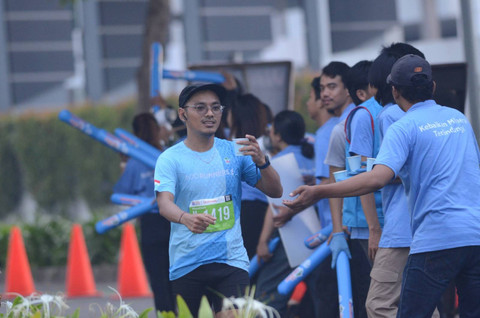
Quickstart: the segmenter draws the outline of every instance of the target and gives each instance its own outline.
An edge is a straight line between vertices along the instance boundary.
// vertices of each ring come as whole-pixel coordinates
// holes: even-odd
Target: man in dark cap
[[[246,135],[246,139],[240,142],[242,155],[235,155],[235,146],[233,142],[214,137],[222,116],[225,88],[216,84],[194,84],[184,88],[179,97],[179,118],[186,124],[187,136],[185,140],[169,148],[158,158],[155,171],[155,190],[160,213],[171,222],[171,231],[169,251],[170,257],[170,278],[174,295],[180,294],[185,300],[193,315],[197,315],[201,297],[206,294],[217,312],[221,311],[222,300],[219,295],[227,297],[241,295],[249,284],[248,268],[249,262],[242,240],[240,224],[241,181],[245,181],[271,197],[281,197],[282,191],[279,176],[261,150],[254,136]]]
[[[392,85],[392,92],[396,102],[407,114],[388,128],[371,172],[363,173],[339,183],[322,186],[303,186],[292,192],[292,196],[299,195],[295,200],[283,202],[295,211],[300,211],[321,198],[332,197],[358,196],[381,188],[396,177],[400,177],[404,185],[412,220],[411,224],[413,237],[408,260],[404,271],[402,289],[397,317],[431,317],[436,305],[450,282],[455,281],[459,297],[459,311],[461,317],[480,317],[480,303],[477,298],[480,293],[480,196],[476,195],[480,190],[480,154],[473,130],[466,117],[455,109],[438,105],[432,99],[435,86],[429,62],[420,57],[410,54],[399,59],[393,66],[387,82]]]

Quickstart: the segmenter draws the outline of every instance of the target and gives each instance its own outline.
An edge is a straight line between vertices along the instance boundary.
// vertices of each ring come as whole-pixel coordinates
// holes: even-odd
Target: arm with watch
[[[263,160],[259,162],[254,161],[261,174],[261,179],[257,182],[256,187],[260,190],[266,195],[273,198],[280,198],[283,193],[283,188],[278,174],[275,169],[271,165],[268,156],[264,155]]]
[[[260,170],[261,175],[260,179],[255,186],[260,190],[266,195],[273,198],[279,198],[283,195],[283,190],[278,173],[275,170],[270,164],[269,158],[262,152],[258,143],[255,137],[248,134],[244,136],[249,140],[237,142],[245,147],[240,148],[244,155],[250,155],[257,168]]]

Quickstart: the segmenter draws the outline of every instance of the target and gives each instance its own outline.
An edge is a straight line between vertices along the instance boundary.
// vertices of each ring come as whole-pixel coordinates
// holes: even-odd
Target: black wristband
[[[270,161],[268,157],[268,156],[265,155],[265,164],[264,164],[261,166],[256,165],[257,168],[261,170],[267,168],[269,165],[270,167]]]

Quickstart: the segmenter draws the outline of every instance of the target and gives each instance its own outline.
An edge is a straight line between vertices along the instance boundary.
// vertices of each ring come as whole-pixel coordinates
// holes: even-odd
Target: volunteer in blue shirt
[[[171,295],[171,284],[169,280],[169,273],[168,248],[170,232],[170,223],[163,217],[159,214],[158,209],[153,209],[150,213],[146,213],[139,217],[140,225],[140,245],[144,264],[148,275],[149,281],[154,297],[155,307],[156,311],[172,311],[175,307],[173,299]],[[154,169],[131,157],[127,162],[121,177],[113,188],[113,193],[130,194],[148,198],[153,200],[154,190]],[[161,139],[161,128],[158,124],[154,116],[150,113],[142,113],[135,116],[132,123],[134,135],[156,148],[161,149],[160,141]]]
[[[312,80],[311,85],[310,95],[307,101],[307,110],[310,118],[311,118],[316,122],[319,127],[315,133],[315,142],[314,146],[315,152],[315,170],[316,184],[328,182],[329,176],[328,166],[323,163],[328,149],[328,143],[332,129],[338,121],[338,117],[333,115],[333,113],[328,111],[321,99],[321,92],[320,87],[321,75]],[[318,215],[320,219],[322,227],[324,227],[331,224],[331,220],[330,209],[328,199],[324,199],[317,202]],[[348,69],[348,65],[340,62],[331,62],[326,71],[332,71],[332,63],[341,63],[340,65]]]
[[[419,56],[409,54],[399,59],[394,65],[387,81],[392,86],[392,94],[398,104],[407,114],[389,127],[372,171],[332,185],[307,187],[303,186],[292,192],[292,196],[299,196],[293,201],[286,200],[284,204],[298,212],[323,197],[361,195],[383,187],[397,176],[401,178],[405,188],[412,220],[412,241],[409,258],[405,267],[397,317],[430,317],[443,292],[451,281],[455,282],[459,298],[459,312],[461,317],[480,317],[480,303],[477,298],[480,293],[480,196],[474,195],[480,191],[480,154],[473,130],[465,116],[456,110],[438,105],[432,99],[434,86],[430,64]]]
[[[218,84],[193,84],[184,88],[179,97],[179,117],[185,122],[187,129],[187,136],[185,140],[169,148],[158,158],[155,173],[155,190],[160,213],[171,222],[170,249],[170,276],[174,295],[179,294],[183,297],[194,315],[197,313],[202,295],[207,295],[216,312],[220,312],[222,299],[219,295],[227,297],[243,294],[249,283],[247,254],[241,237],[240,218],[241,180],[245,181],[271,197],[281,197],[282,191],[279,176],[269,163],[268,159],[261,151],[255,137],[246,134],[247,141],[239,141],[244,156],[236,156],[233,142],[216,138],[214,135],[219,126],[223,109],[222,102],[226,90]]]
[[[311,84],[310,98],[307,102],[307,109],[310,117],[315,120],[319,127],[315,135],[315,175],[317,179],[317,184],[329,183],[329,166],[324,163],[332,130],[342,116],[346,116],[353,106],[347,90],[345,89],[346,75],[350,68],[347,64],[339,61],[333,61],[323,67],[321,76],[314,78]],[[310,292],[314,297],[313,301],[315,313],[317,318],[338,316],[338,296],[336,272],[330,266],[330,260],[328,259],[317,267],[309,276],[306,282]],[[318,213],[322,227],[329,226],[332,222],[329,200],[324,199],[317,202]],[[326,102],[324,103],[322,99],[322,87],[323,89],[323,97]]]
[[[343,216],[343,224],[352,228],[351,231],[351,238],[359,239],[363,242],[362,246],[366,257],[372,263],[376,252],[382,231],[383,221],[383,214],[381,202],[381,194],[378,190],[377,192],[350,199],[344,201]],[[373,96],[353,110],[348,116],[345,123],[346,143],[346,156],[360,155],[362,160],[365,161],[369,158],[375,158],[378,152],[380,145],[380,131],[377,116],[382,111],[382,107]],[[349,170],[348,161],[346,158],[346,166]]]
[[[408,213],[407,200],[402,182],[397,179],[382,187],[382,204],[384,215],[384,226],[371,273],[371,281],[366,303],[367,310],[369,317],[396,317],[400,297],[402,274],[408,257],[411,240],[410,217]],[[398,59],[407,54],[414,54],[424,58],[424,54],[411,45],[404,43],[394,43],[391,45],[383,48],[380,54],[375,60],[369,73],[370,90],[378,102],[384,106],[377,118],[380,131],[380,136],[382,140],[390,126],[406,114],[395,102],[392,93],[391,85],[386,83],[386,78],[390,73],[393,65]]]
[[[370,276],[371,264],[368,258],[368,252],[369,232],[359,198],[346,198],[340,203],[331,198],[331,210],[333,222],[333,232],[331,241],[329,246],[332,252],[331,260],[328,260],[324,266],[335,267],[338,254],[343,250],[352,257],[350,264],[351,272],[352,292],[354,307],[354,316],[360,318],[367,317],[365,302],[367,296],[370,283]],[[343,159],[340,165],[334,165],[336,168],[328,167],[332,174],[340,166],[344,170],[346,165],[347,149],[345,130],[345,122],[352,117],[352,112],[359,109],[363,110],[363,108],[356,108],[360,105],[366,103],[369,98],[365,93],[368,87],[368,72],[371,62],[367,61],[360,61],[350,68],[345,75],[345,84],[351,99],[357,107],[352,110],[345,116],[339,141],[339,150]],[[347,226],[350,231],[350,235],[348,245],[343,232],[342,225]],[[333,148],[328,150],[329,154],[335,152],[336,145],[330,144]],[[372,127],[370,117],[367,126],[370,129],[368,133],[372,133]],[[376,210],[374,204],[371,214],[376,218]],[[353,143],[355,145],[358,143],[356,139]],[[364,139],[369,139],[363,134]],[[358,222],[359,218],[364,222]]]

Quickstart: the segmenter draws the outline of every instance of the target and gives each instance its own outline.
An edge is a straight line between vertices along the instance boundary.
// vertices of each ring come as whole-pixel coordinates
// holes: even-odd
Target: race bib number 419
[[[194,214],[209,214],[216,218],[216,221],[214,225],[209,225],[205,232],[213,232],[227,230],[233,227],[235,220],[234,210],[233,203],[231,194],[226,196],[216,197],[218,198],[194,200],[190,204],[189,209],[189,213]]]

